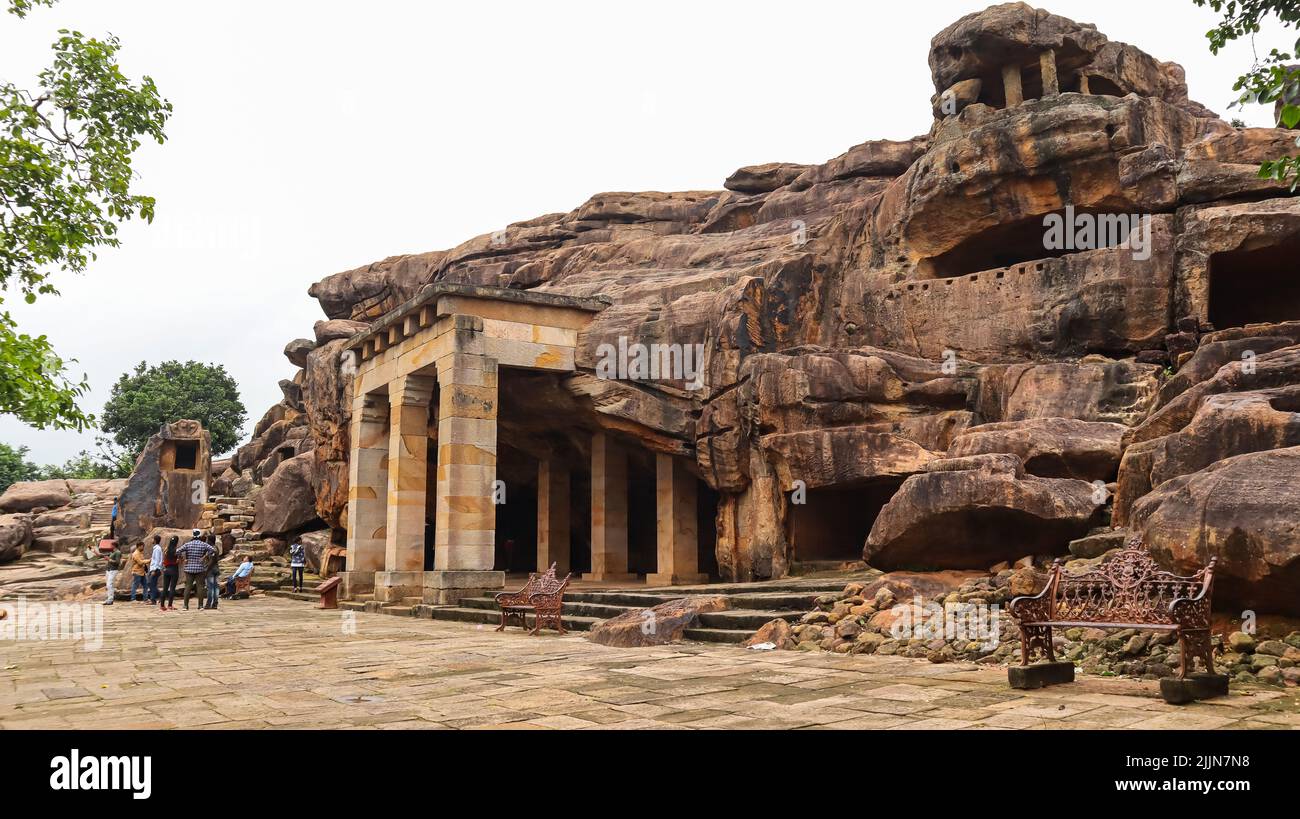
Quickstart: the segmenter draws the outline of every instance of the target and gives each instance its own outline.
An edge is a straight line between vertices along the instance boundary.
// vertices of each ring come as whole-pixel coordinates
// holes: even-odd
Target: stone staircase
[[[247,497],[212,496],[204,505],[198,526],[220,537],[228,534],[233,537],[237,548],[241,545],[254,543],[261,540],[261,533],[251,530],[254,519],[255,499]]]
[[[742,642],[761,626],[774,619],[795,620],[814,607],[816,596],[839,591],[855,577],[850,574],[838,573],[832,576],[797,578],[746,584],[721,584],[660,588],[581,588],[565,592],[563,621],[566,629],[584,632],[600,621],[691,595],[721,595],[729,598],[729,610],[700,614],[698,625],[685,631],[684,638],[695,641],[732,644]],[[341,609],[495,626],[499,623],[499,613],[494,598],[490,595],[462,599],[457,606],[433,606],[425,604],[418,598],[410,598],[397,603],[380,603],[367,594],[339,603]],[[318,595],[276,590],[267,593],[271,596],[317,602]],[[520,581],[510,580],[506,587],[521,585]],[[319,581],[309,577],[308,587]]]
[[[90,529],[95,530],[104,530],[105,532],[109,529],[112,518],[112,512],[113,502],[111,501],[97,502],[91,505],[91,510]]]

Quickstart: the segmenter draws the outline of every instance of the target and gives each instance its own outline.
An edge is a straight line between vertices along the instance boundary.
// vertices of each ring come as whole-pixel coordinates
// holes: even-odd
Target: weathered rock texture
[[[17,560],[29,552],[62,556],[76,555],[108,535],[112,505],[128,484],[125,479],[78,480],[57,480],[15,483],[9,487],[0,499],[0,510],[23,509],[29,510],[0,515],[0,563]]]
[[[630,611],[597,624],[587,632],[587,639],[600,644],[613,647],[635,647],[661,645],[681,641],[684,631],[696,624],[699,614],[724,610],[729,606],[724,596],[708,595],[698,595],[667,602],[650,608]]]
[[[134,543],[157,527],[190,528],[199,522],[208,493],[211,476],[210,436],[198,421],[181,420],[161,426],[158,433],[151,437],[137,459],[132,474],[121,493],[119,504],[119,523],[116,534],[123,543]]]
[[[1205,516],[1211,486],[1255,457],[1278,486],[1300,484],[1296,459],[1266,454],[1297,446],[1296,397],[1300,382],[1300,287],[1291,271],[1300,246],[1300,199],[1255,174],[1259,161],[1292,151],[1290,131],[1235,128],[1189,98],[1182,69],[1065,18],[1015,2],[966,16],[936,35],[929,54],[935,121],[929,133],[907,141],[866,141],[819,166],[773,162],[739,169],[714,191],[600,193],[570,212],[541,215],[446,250],[398,256],[326,277],[309,288],[327,318],[284,350],[297,371],[219,479],[233,496],[265,483],[259,527],[330,527],[339,543],[346,521],[350,361],[340,353],[347,339],[432,282],[465,283],[605,298],[612,301],[580,338],[576,373],[568,378],[504,375],[499,442],[526,453],[546,443],[583,479],[591,432],[607,431],[634,453],[688,456],[709,490],[718,575],[736,581],[784,576],[797,563],[864,558],[885,568],[979,568],[1027,554],[1062,555],[1113,512],[1116,524],[1139,523],[1169,559],[1221,556],[1223,588],[1282,606],[1299,552],[1280,509],[1256,518]],[[702,345],[702,384],[694,390],[682,379],[619,381],[596,377],[597,349],[619,341]],[[1068,215],[1091,225],[1131,215],[1131,229],[1048,247],[1045,219]]]

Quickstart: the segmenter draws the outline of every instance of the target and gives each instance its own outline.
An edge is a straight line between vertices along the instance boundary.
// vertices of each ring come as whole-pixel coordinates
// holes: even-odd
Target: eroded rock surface
[[[519,374],[501,401],[500,444],[535,458],[559,452],[577,480],[586,480],[593,432],[608,432],[645,464],[657,453],[688,459],[706,487],[718,575],[731,581],[781,577],[802,564],[866,559],[879,567],[982,568],[1029,554],[1059,555],[1104,524],[1126,525],[1141,509],[1150,542],[1159,527],[1202,546],[1201,560],[1244,543],[1261,550],[1266,522],[1231,539],[1182,494],[1200,498],[1217,465],[1262,458],[1273,481],[1300,484],[1294,460],[1275,455],[1297,446],[1295,391],[1300,385],[1300,288],[1291,272],[1300,246],[1300,200],[1255,173],[1259,162],[1292,151],[1293,131],[1234,127],[1189,97],[1183,70],[1084,24],[1017,2],[969,14],[938,33],[929,52],[935,124],[911,140],[867,140],[820,164],[766,163],[720,173],[717,191],[597,193],[568,212],[541,215],[444,250],[396,256],[325,277],[309,287],[325,318],[285,350],[296,371],[217,481],[234,496],[263,488],[258,526],[331,529],[340,543],[347,525],[350,379],[345,341],[433,282],[462,283],[609,299],[579,340],[575,373],[562,378]],[[597,350],[620,341],[701,346],[700,380],[609,381],[596,375]],[[1096,220],[1134,217],[1105,241],[1048,247],[1045,219],[1067,216]],[[1222,559],[1225,589],[1264,580],[1256,561]],[[1288,539],[1270,540],[1267,577],[1289,578]],[[527,470],[516,469],[510,480],[530,487]]]
[[[632,647],[661,645],[680,641],[685,630],[693,626],[701,613],[721,611],[729,607],[725,596],[699,595],[668,602],[647,609],[633,610],[596,624],[587,633],[587,639],[600,644],[613,647]]]

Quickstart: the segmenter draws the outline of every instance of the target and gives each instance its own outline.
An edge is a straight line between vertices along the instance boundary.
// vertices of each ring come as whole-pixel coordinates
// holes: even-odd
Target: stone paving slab
[[[1155,682],[1082,676],[1072,685],[1025,692],[1007,688],[1005,669],[901,658],[792,652],[755,652],[732,646],[699,643],[626,650],[595,645],[578,636],[499,634],[483,626],[357,612],[321,611],[299,601],[259,597],[228,603],[216,611],[160,612],[144,605],[123,603],[105,609],[102,645],[95,652],[69,641],[0,641],[0,729],[95,728],[289,728],[602,730],[607,729],[837,729],[841,730],[1062,729],[1300,729],[1300,698],[1295,689],[1235,688],[1228,698],[1178,707],[1162,702]]]

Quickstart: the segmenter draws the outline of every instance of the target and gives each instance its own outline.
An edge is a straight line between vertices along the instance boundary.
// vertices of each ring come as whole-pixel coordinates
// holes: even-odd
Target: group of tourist
[[[107,564],[107,596],[103,605],[113,605],[116,594],[115,584],[119,571],[129,571],[131,578],[129,601],[157,604],[160,611],[173,611],[178,584],[184,575],[182,599],[184,609],[189,611],[191,595],[196,599],[198,610],[217,609],[220,596],[233,597],[239,580],[247,578],[253,573],[254,566],[251,556],[247,556],[225,580],[221,582],[219,561],[222,553],[214,534],[203,539],[201,530],[194,529],[190,541],[178,546],[179,536],[172,535],[164,548],[161,535],[154,535],[151,553],[146,556],[145,543],[139,541],[129,555],[124,556],[114,539],[107,542],[112,546],[105,553]],[[291,549],[291,562],[297,561],[305,550],[299,543]],[[294,572],[295,589],[301,586],[301,568]]]

